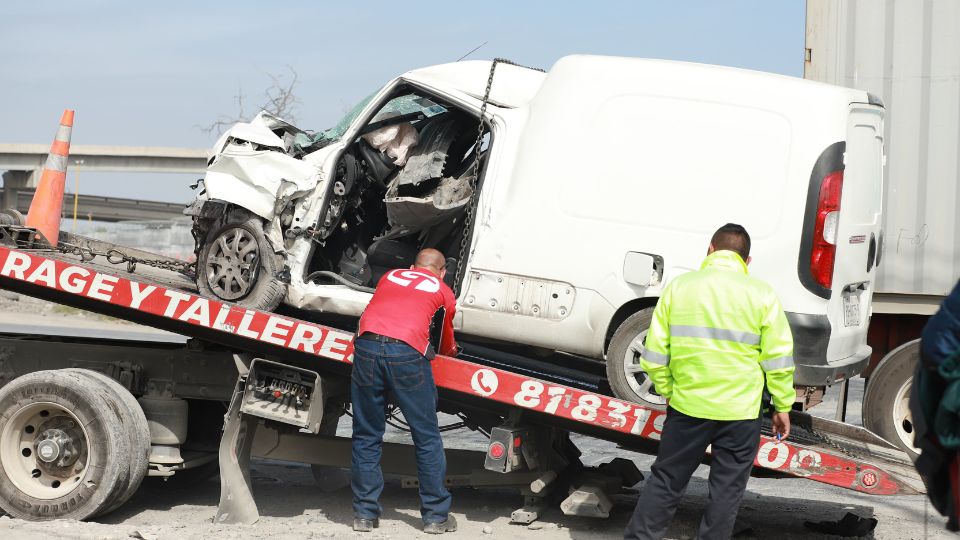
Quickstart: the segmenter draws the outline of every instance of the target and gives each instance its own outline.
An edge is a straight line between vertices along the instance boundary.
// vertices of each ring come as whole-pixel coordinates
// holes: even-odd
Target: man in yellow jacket
[[[727,223],[714,234],[701,270],[676,277],[665,289],[655,309],[640,364],[669,406],[656,461],[625,533],[625,539],[660,539],[665,533],[689,481],[710,445],[712,457],[709,478],[709,500],[698,530],[697,539],[730,539],[737,513],[759,445],[762,397],[765,386],[774,403],[773,431],[784,440],[790,432],[789,412],[795,399],[792,334],[778,298],[770,285],[748,275],[750,237],[742,226]]]

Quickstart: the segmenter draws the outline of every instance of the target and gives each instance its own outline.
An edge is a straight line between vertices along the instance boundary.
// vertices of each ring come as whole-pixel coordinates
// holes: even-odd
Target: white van
[[[279,305],[356,317],[369,301],[371,288],[387,269],[408,266],[419,248],[436,247],[448,256],[448,277],[458,297],[458,332],[486,340],[605,359],[611,389],[620,398],[660,405],[638,363],[653,306],[667,281],[699,267],[712,232],[728,221],[745,225],[753,240],[751,272],[776,287],[795,333],[798,401],[809,401],[820,388],[861,371],[870,356],[866,335],[880,242],[884,107],[865,92],[782,76],[707,65],[616,57],[572,56],[561,59],[546,73],[504,63],[497,64],[488,89],[491,61],[460,62],[415,70],[400,76],[357,106],[337,127],[312,135],[266,114],[231,129],[217,142],[201,194],[187,212],[195,217],[199,286],[202,292],[245,305],[271,309]]]

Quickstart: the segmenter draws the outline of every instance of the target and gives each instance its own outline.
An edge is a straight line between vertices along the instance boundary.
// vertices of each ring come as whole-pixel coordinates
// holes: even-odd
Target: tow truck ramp
[[[0,288],[164,330],[225,347],[236,354],[237,379],[220,444],[221,500],[216,519],[224,523],[256,521],[258,514],[250,488],[249,461],[252,455],[333,466],[348,466],[349,440],[332,436],[341,411],[324,411],[325,404],[345,401],[345,378],[351,371],[353,332],[278,314],[245,308],[198,295],[192,281],[171,264],[157,268],[123,259],[121,249],[107,265],[104,243],[87,242],[81,250],[76,237],[56,248],[34,246],[30,232],[14,226],[0,226]],[[564,513],[605,517],[611,508],[610,496],[642,479],[632,462],[621,459],[597,468],[584,468],[568,434],[576,433],[611,441],[632,452],[655,453],[666,412],[566,384],[563,378],[538,377],[508,369],[503,362],[470,355],[470,360],[438,355],[431,363],[443,410],[462,411],[484,418],[491,438],[486,452],[448,450],[450,485],[514,485],[525,494],[525,506],[512,514],[515,521],[531,522],[549,501],[560,498]],[[794,412],[791,439],[779,443],[766,428],[755,461],[755,474],[802,478],[874,495],[917,494],[922,488],[905,453],[865,429]],[[406,475],[405,485],[415,485],[409,448],[387,444],[384,454],[384,470]]]

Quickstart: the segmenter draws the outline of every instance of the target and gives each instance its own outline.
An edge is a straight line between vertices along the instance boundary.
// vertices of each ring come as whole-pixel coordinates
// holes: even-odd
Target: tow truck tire
[[[913,423],[908,404],[913,375],[920,358],[920,341],[916,340],[900,346],[889,353],[881,361],[871,375],[869,379],[863,401],[863,421],[866,428],[888,441],[898,446],[914,459],[920,454],[913,444]]]
[[[275,253],[264,232],[262,220],[258,216],[241,209],[230,210],[224,225],[210,231],[200,252],[197,263],[197,287],[203,295],[221,299],[248,308],[272,312],[280,304],[286,293],[287,285],[277,277],[283,270],[283,258]],[[229,276],[214,281],[219,267],[212,259],[227,260]],[[241,287],[235,291],[230,283],[234,276],[246,278],[248,282],[252,280],[248,287]],[[253,251],[256,265],[251,268],[242,268],[251,262],[242,258],[250,258]],[[252,241],[252,252],[243,252]],[[222,244],[218,241],[222,238],[226,241]]]
[[[643,350],[643,342],[652,320],[653,308],[646,308],[628,317],[615,331],[607,351],[606,362],[607,377],[611,388],[616,397],[660,410],[666,410],[665,400],[656,394],[649,379],[639,366],[639,360]]]
[[[149,426],[143,411],[133,394],[117,381],[102,373],[91,370],[74,368],[65,370],[86,378],[93,384],[103,386],[107,392],[108,398],[116,401],[120,404],[119,413],[130,443],[131,453],[129,476],[125,490],[118,490],[116,499],[99,514],[105,514],[117,509],[134,495],[144,480],[149,466],[149,458],[151,447]]]
[[[0,389],[0,508],[11,517],[35,521],[58,519],[86,519],[106,510],[127,486],[130,468],[130,438],[121,419],[121,405],[107,398],[103,386],[90,384],[90,380],[62,370],[36,372],[21,376]]]

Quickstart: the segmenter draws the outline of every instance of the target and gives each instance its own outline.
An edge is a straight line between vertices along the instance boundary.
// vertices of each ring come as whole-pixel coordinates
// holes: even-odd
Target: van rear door
[[[808,193],[802,244],[798,268],[801,280],[807,289],[828,301],[827,313],[831,328],[827,357],[828,362],[834,362],[864,351],[869,313],[877,268],[882,249],[881,216],[882,212],[883,108],[872,104],[852,103],[849,108],[846,141],[835,143],[823,151],[814,168]]]

